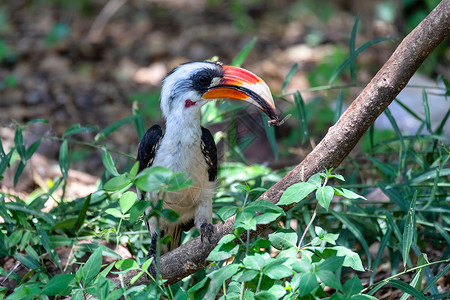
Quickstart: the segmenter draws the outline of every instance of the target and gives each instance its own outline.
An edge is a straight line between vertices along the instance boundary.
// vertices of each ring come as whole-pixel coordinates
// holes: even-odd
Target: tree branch
[[[286,189],[293,184],[307,179],[314,174],[329,168],[336,168],[350,152],[379,115],[383,112],[405,86],[425,59],[450,33],[450,0],[443,0],[400,44],[390,58],[361,93],[344,113],[336,124],[330,128],[326,135],[307,157],[281,180],[264,193],[258,200],[263,199],[276,204]],[[200,238],[194,239],[161,257],[161,268],[160,272],[163,278],[167,280],[167,284],[175,283],[185,277],[198,271],[207,265],[206,258],[223,235],[233,232],[234,217],[230,217],[224,224],[216,224],[212,244],[200,242]],[[250,234],[253,238],[271,225],[270,224],[258,226],[257,230]],[[124,275],[126,284],[134,276],[135,272],[130,272]],[[142,277],[134,285],[148,284],[148,280]],[[286,211],[291,209],[294,205],[282,207]]]

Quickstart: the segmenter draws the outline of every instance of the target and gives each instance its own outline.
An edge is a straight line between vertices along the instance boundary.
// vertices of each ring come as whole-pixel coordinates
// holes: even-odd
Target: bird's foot
[[[152,234],[152,239],[149,251],[148,251],[146,259],[149,260],[147,259],[153,258],[153,260],[150,265],[148,269],[149,272],[154,279],[156,275],[156,252],[157,238],[157,234],[156,232]]]
[[[207,238],[210,244],[211,242],[211,238],[214,232],[214,228],[212,224],[208,223],[203,223],[205,224],[201,224],[200,229],[201,241],[203,242],[205,237],[206,238]]]

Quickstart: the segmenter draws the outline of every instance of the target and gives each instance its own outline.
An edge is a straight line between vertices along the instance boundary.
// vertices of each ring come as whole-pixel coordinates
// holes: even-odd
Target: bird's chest
[[[157,151],[153,165],[165,167],[175,172],[185,172],[188,176],[194,180],[194,184],[190,187],[181,191],[166,193],[164,203],[170,208],[176,211],[182,209],[196,206],[200,200],[203,191],[208,183],[208,166],[203,155],[201,148],[201,139],[199,136],[198,139],[191,139],[163,140],[160,147]]]

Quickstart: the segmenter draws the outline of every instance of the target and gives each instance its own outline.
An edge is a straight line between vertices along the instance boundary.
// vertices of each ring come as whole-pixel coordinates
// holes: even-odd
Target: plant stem
[[[242,282],[241,286],[240,297],[239,299],[242,300],[244,295],[245,282]]]
[[[298,247],[300,250],[302,242],[306,234],[306,233],[309,229],[309,228],[311,225],[316,216],[317,206],[316,206],[315,210],[314,208],[313,216],[312,216],[310,221],[305,229],[299,242]]]
[[[433,265],[443,263],[450,263],[450,259],[445,259],[447,260],[442,260],[425,264],[424,264],[420,266],[414,267],[404,271],[391,276],[378,282],[371,285],[365,288],[360,292],[363,293],[384,282],[388,283],[390,280],[398,277],[404,274],[420,269]]]

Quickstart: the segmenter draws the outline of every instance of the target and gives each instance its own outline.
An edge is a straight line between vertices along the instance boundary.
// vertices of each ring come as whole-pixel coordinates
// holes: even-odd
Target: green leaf
[[[412,296],[416,299],[422,300],[426,300],[427,299],[422,292],[418,291],[408,284],[402,281],[398,280],[390,280],[389,283],[391,285],[395,288],[399,289],[406,293],[410,294]]]
[[[108,136],[122,126],[130,122],[133,122],[136,118],[135,114],[130,116],[126,117],[108,126],[102,130],[98,133],[97,134],[94,139],[95,142],[98,142],[102,140]]]
[[[116,168],[115,164],[111,155],[107,150],[106,148],[102,148],[101,150],[102,160],[103,164],[109,173],[114,176],[119,176],[119,174]]]
[[[318,278],[322,281],[325,285],[337,290],[342,290],[342,287],[340,282],[336,275],[331,271],[327,270],[323,270],[321,269],[316,273]]]
[[[254,296],[254,299],[257,300],[276,300],[281,298],[272,294],[271,292],[267,291],[262,291],[258,293]],[[236,300],[240,298],[238,296]]]
[[[89,286],[88,285],[94,278],[99,272],[101,267],[102,261],[102,246],[100,246],[94,251],[87,261],[82,267],[83,271],[83,276],[81,279],[82,285],[85,287]]]
[[[235,264],[230,264],[208,274],[207,277],[211,279],[207,292],[205,296],[205,299],[214,299],[217,294],[217,293],[222,286],[224,281],[226,280],[235,274],[239,269],[239,265]]]
[[[291,68],[287,75],[286,76],[284,80],[282,85],[281,92],[283,95],[285,92],[285,90],[290,82],[292,78],[295,74],[297,70],[298,66],[298,63],[295,63]]]
[[[306,182],[300,182],[295,184],[294,184],[286,189],[286,190],[281,197],[280,200],[277,204],[280,205],[289,205],[293,203],[297,203],[306,198],[310,193],[316,189],[316,187],[310,183]]]
[[[409,210],[406,216],[404,231],[403,233],[402,246],[403,266],[406,267],[406,265],[409,259],[409,254],[415,229],[415,210],[417,195],[417,189],[411,201]]]
[[[310,262],[305,260],[306,259],[300,259],[302,260],[298,260],[291,265],[291,266],[296,272],[301,273],[313,273],[313,266]]]
[[[299,289],[299,293],[301,297],[305,296],[312,293],[319,285],[317,281],[317,279],[315,275],[311,273],[302,273],[300,278]]]
[[[308,136],[308,126],[307,115],[305,107],[304,101],[300,93],[301,92],[296,91],[294,95],[294,100],[299,115],[300,121],[300,129],[301,127],[300,136],[300,140],[301,144],[303,144]]]
[[[333,256],[328,258],[327,258],[319,264],[316,266],[318,266],[318,270],[322,270],[335,271],[342,267],[345,257],[341,256]]]
[[[78,231],[84,223],[86,216],[86,214],[90,204],[92,194],[89,194],[86,198],[83,204],[83,206],[79,213],[74,226],[76,232],[77,231]]]
[[[141,171],[137,176],[135,180],[135,184],[140,190],[148,192],[160,191],[165,187],[166,183],[174,173],[171,170],[163,167],[157,166],[152,166]]]
[[[72,290],[75,286],[74,285],[75,280],[74,275],[70,274],[58,274],[60,275],[56,275],[51,279],[50,279],[44,287],[42,293],[46,295],[54,296],[57,295],[66,296],[70,294]]]
[[[223,222],[227,219],[232,216],[236,213],[237,207],[235,206],[224,206],[220,208],[217,213],[218,216],[222,221]]]
[[[13,256],[24,265],[30,269],[40,269],[41,267],[40,263],[32,257],[27,255],[24,255],[17,253]]]
[[[62,266],[61,261],[57,253],[52,246],[49,238],[47,234],[43,229],[39,227],[38,230],[39,235],[39,239],[44,248],[51,259],[55,265],[62,269]]]
[[[334,195],[334,191],[333,187],[329,186],[325,186],[323,187],[319,187],[316,192],[316,197],[318,201],[318,203],[328,211],[329,206]]]
[[[68,156],[68,141],[66,140],[64,140],[60,147],[59,157],[59,161],[60,169],[64,179],[67,180],[68,176],[69,165]]]
[[[431,126],[431,121],[429,105],[428,100],[427,93],[425,89],[423,89],[422,92],[422,96],[424,109],[425,117],[425,122],[427,129],[429,133],[433,133]]]
[[[2,175],[10,163],[11,158],[13,153],[14,153],[14,148],[10,150],[10,151],[7,155],[0,157],[0,180],[2,179],[1,175]]]
[[[138,174],[139,168],[139,162],[136,162],[131,169],[129,173],[129,178],[133,180],[134,180],[137,174]]]
[[[239,245],[238,245],[233,241],[237,238],[232,234],[228,234],[221,238],[221,239],[216,247],[209,254],[207,258],[208,261],[220,261],[225,260],[237,254],[239,249]]]
[[[270,264],[272,265],[263,268],[263,273],[270,278],[274,279],[275,280],[279,280],[293,275],[293,273],[292,269],[287,266],[283,264]]]
[[[278,218],[283,214],[279,213],[266,212],[266,213],[261,214],[254,217],[256,224],[268,224],[275,221]]]
[[[344,295],[348,298],[349,298],[353,295],[355,295],[361,292],[363,288],[362,284],[360,280],[357,275],[354,275],[351,279],[347,280],[344,285],[343,288]]]
[[[115,266],[117,269],[122,271],[127,270],[139,269],[139,267],[136,261],[132,259],[122,259],[124,260],[120,260],[115,263]]]
[[[117,218],[122,218],[123,216],[123,215],[118,209],[114,208],[110,208],[106,210],[105,213],[113,216]]]
[[[106,182],[103,186],[103,189],[106,191],[116,191],[121,190],[132,184],[132,181],[127,176],[123,174],[112,178]]]
[[[172,175],[166,182],[166,186],[165,190],[168,191],[177,191],[185,189],[189,187],[194,183],[193,179],[189,177],[190,176],[186,173],[181,172],[177,172],[173,174]]]
[[[290,229],[278,229],[275,233],[269,234],[268,238],[271,243],[276,249],[283,250],[288,249],[297,245],[298,236],[296,232],[294,230]]]
[[[350,190],[343,188],[339,187],[335,187],[334,190],[336,195],[339,195],[344,197],[348,199],[356,199],[361,198],[365,200],[367,200],[366,198]]]
[[[343,246],[335,246],[331,247],[310,247],[309,249],[315,252],[318,251],[318,256],[325,259],[329,257],[336,256],[340,256],[345,257],[342,265],[346,267],[350,267],[357,271],[364,271],[364,267],[363,267],[361,259],[359,255],[351,250]]]
[[[252,280],[257,276],[261,273],[260,272],[256,270],[250,269],[245,269],[247,270],[243,270],[239,275],[239,272],[236,276],[236,280],[237,280],[240,282],[247,282]]]
[[[22,173],[25,167],[25,165],[23,161],[21,160],[18,165],[15,173],[13,182],[14,186],[16,186],[20,177],[20,176]]]
[[[261,271],[263,268],[266,262],[266,258],[265,256],[261,254],[256,253],[253,255],[248,255],[244,258],[242,262],[245,268],[254,270]]]
[[[36,141],[31,145],[27,148],[25,155],[26,160],[29,160],[39,147],[41,142],[41,140],[40,139]]]
[[[15,133],[14,142],[16,150],[18,153],[20,157],[22,162],[25,164],[26,160],[26,152],[24,143],[23,138],[22,129],[19,127],[17,127]]]
[[[311,176],[307,181],[309,183],[313,185],[317,188],[321,187],[322,185],[322,177],[321,173],[319,173]]]
[[[248,211],[241,211],[236,215],[235,224],[233,225],[233,229],[240,228],[242,228],[246,230],[256,230],[256,221],[254,218],[254,214]]]
[[[353,224],[348,218],[341,213],[331,210],[329,211],[344,224],[360,242],[363,248],[366,253],[368,261],[368,266],[370,269],[371,265],[371,258],[368,244],[366,240],[361,232],[358,227]]]
[[[240,67],[243,63],[256,43],[257,41],[257,37],[253,37],[251,41],[240,51],[236,57],[232,60],[231,65],[232,66]]]
[[[259,212],[263,213],[268,211],[281,213],[285,214],[284,213],[283,209],[276,205],[266,200],[257,200],[259,201],[250,202],[247,206],[247,208],[251,208]]]
[[[394,38],[388,37],[385,37],[381,38],[373,39],[368,42],[367,42],[354,51],[340,66],[331,74],[329,82],[331,84],[334,80],[342,71],[345,68],[353,62],[354,62],[357,56],[364,51],[370,46],[374,44],[389,40],[394,40]]]
[[[52,225],[52,230],[61,229],[67,229],[69,228],[73,229],[74,228],[77,221],[77,217],[70,217],[72,218],[67,218],[57,223],[53,226]]]
[[[135,192],[130,191],[126,191],[121,197],[119,201],[120,207],[121,212],[124,214],[129,211],[129,210],[134,204],[137,200],[137,196]]]
[[[67,136],[83,132],[94,131],[98,129],[94,126],[87,126],[83,127],[79,124],[75,124],[67,128],[64,132],[62,136],[64,138]]]

